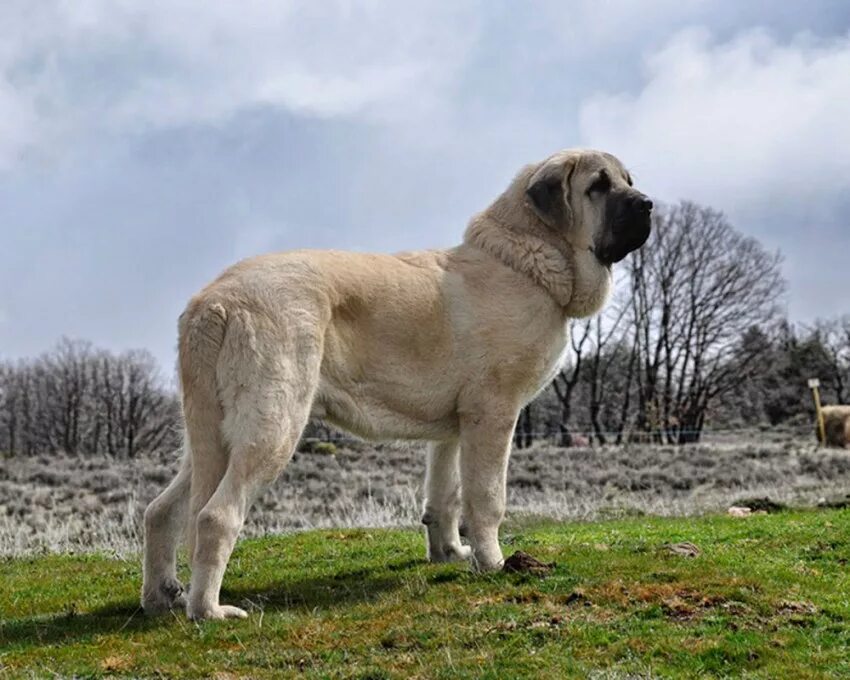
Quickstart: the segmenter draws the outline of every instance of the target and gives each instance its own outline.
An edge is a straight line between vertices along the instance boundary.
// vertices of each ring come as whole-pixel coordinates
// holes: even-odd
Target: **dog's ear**
[[[538,217],[550,227],[562,229],[568,228],[572,221],[572,211],[570,205],[570,179],[576,165],[576,160],[573,156],[566,159],[562,157],[551,159],[543,163],[533,174],[529,180],[525,193],[529,201],[530,206]]]

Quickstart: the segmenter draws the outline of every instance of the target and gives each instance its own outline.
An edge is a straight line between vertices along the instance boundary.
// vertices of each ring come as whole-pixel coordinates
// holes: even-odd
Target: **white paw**
[[[478,573],[482,573],[495,572],[501,570],[504,561],[490,562],[483,562],[476,560],[472,561],[474,571]]]
[[[461,546],[456,546],[447,551],[450,561],[469,561],[472,557],[472,549],[470,546],[460,545]]]
[[[472,550],[470,546],[457,545],[443,548],[440,552],[435,551],[429,554],[429,560],[433,563],[462,562],[467,561],[472,557]]]
[[[185,589],[181,583],[175,579],[171,578],[167,578],[152,589],[144,589],[142,594],[141,605],[146,615],[155,615],[162,614],[174,609],[184,609],[186,605]]]
[[[504,564],[504,560],[500,552],[497,553],[493,552],[491,554],[481,553],[473,553],[471,561],[473,568],[476,572],[491,572],[500,570]]]
[[[226,605],[218,605],[213,606],[194,608],[190,607],[187,613],[189,619],[194,621],[209,620],[220,620],[232,618],[245,619],[249,615],[246,611],[238,607]]]

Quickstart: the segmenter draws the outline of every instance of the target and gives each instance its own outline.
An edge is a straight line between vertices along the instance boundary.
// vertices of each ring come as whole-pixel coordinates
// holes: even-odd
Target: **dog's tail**
[[[192,466],[189,535],[190,552],[194,544],[195,522],[197,515],[214,493],[226,471],[228,454],[222,433],[223,410],[218,391],[217,366],[227,324],[227,312],[223,305],[201,297],[192,300],[179,320],[179,373],[182,392],[182,403],[185,426],[185,439]]]

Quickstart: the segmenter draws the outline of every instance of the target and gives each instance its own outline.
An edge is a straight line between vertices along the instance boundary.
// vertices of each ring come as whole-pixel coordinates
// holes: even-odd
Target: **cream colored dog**
[[[186,433],[182,467],[173,482],[146,510],[143,606],[150,613],[185,604],[190,619],[245,617],[244,610],[219,603],[219,591],[228,560],[253,499],[285,468],[311,415],[370,439],[425,439],[433,442],[428,456],[424,518],[431,561],[471,558],[478,570],[498,569],[503,559],[497,536],[505,507],[506,470],[517,412],[555,377],[568,342],[567,320],[593,314],[603,306],[611,286],[611,265],[644,243],[649,234],[652,203],[631,185],[629,174],[615,157],[598,151],[568,150],[525,168],[492,206],[472,219],[462,244],[450,250],[384,255],[323,251],[298,251],[263,256],[237,263],[192,299],[179,321],[179,368]],[[187,522],[192,575],[187,598],[176,577],[175,552]],[[462,546],[457,526],[462,511],[471,547]]]

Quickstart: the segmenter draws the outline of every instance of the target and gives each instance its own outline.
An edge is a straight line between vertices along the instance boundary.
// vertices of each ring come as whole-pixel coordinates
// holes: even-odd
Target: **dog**
[[[309,418],[319,418],[367,439],[429,440],[424,507],[428,558],[434,562],[469,559],[479,571],[496,570],[504,563],[498,536],[505,509],[506,473],[513,431],[520,409],[550,382],[560,369],[568,343],[568,321],[599,312],[610,292],[613,265],[644,244],[650,233],[652,201],[634,187],[629,173],[616,157],[599,151],[571,149],[522,169],[501,197],[471,220],[460,245],[450,249],[384,255],[305,250],[260,256],[237,263],[192,298],[179,321],[179,369],[185,432],[183,460],[176,478],[146,509],[142,607],[151,614],[183,606],[191,620],[246,617],[245,610],[219,603],[219,593],[228,560],[253,499],[283,471]],[[176,549],[186,529],[192,577],[187,593],[176,577]],[[458,525],[462,513],[469,546],[461,544]]]

